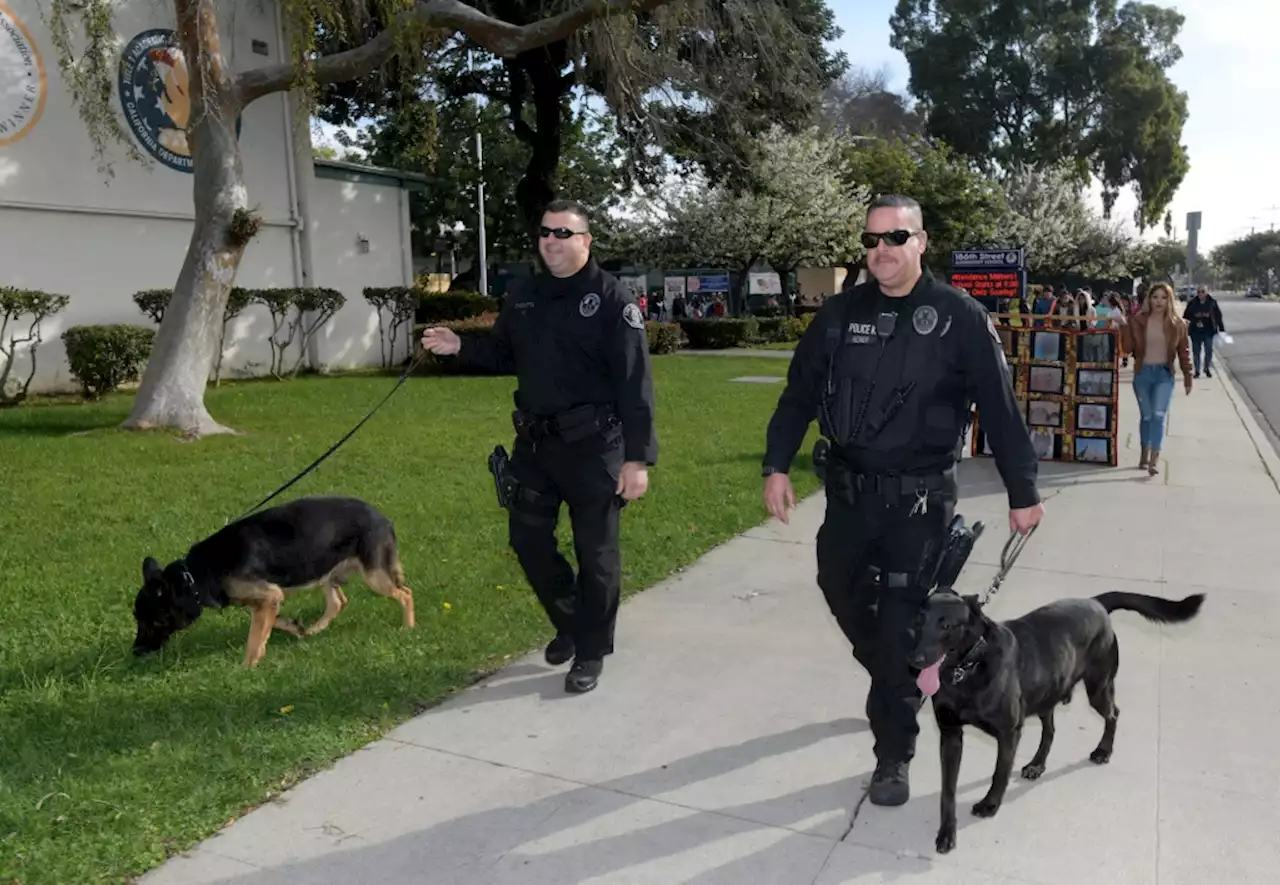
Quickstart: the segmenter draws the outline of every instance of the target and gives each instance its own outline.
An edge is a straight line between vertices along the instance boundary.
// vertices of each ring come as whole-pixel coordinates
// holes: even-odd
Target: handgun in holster
[[[494,479],[497,498],[500,507],[509,510],[512,506],[516,485],[509,471],[509,457],[503,445],[497,445],[488,459],[488,467]]]
[[[921,586],[931,591],[952,592],[962,570],[984,528],[983,522],[975,522],[971,527],[965,525],[964,517],[958,514],[953,517],[939,551],[922,575]]]

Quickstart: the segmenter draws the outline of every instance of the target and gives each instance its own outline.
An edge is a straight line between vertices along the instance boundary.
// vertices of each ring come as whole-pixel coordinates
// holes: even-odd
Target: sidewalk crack
[[[869,794],[869,787],[863,791],[858,801],[853,808],[848,826],[838,841],[843,842],[851,833],[855,825],[861,810],[866,801]]]

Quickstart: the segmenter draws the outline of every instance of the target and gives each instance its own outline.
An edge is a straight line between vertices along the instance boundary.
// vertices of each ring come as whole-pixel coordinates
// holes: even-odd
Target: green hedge
[[[415,314],[415,322],[422,324],[437,324],[473,318],[492,312],[496,313],[501,308],[501,299],[487,296],[474,292],[427,293],[421,292]]]
[[[96,399],[115,390],[124,383],[137,381],[150,355],[156,332],[153,328],[123,324],[106,325],[83,325],[70,327],[61,334],[72,374],[80,383],[86,398]]]
[[[667,354],[676,352],[682,344],[682,331],[680,325],[676,323],[661,323],[653,321],[647,321],[646,326],[649,353],[654,354]]]

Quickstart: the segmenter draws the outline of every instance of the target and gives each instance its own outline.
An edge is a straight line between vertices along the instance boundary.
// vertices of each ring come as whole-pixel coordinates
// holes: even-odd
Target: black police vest
[[[827,328],[828,370],[819,419],[821,429],[839,453],[871,469],[911,469],[911,461],[931,462],[952,454],[962,431],[967,402],[962,367],[958,364],[960,331],[951,329],[952,316],[930,303],[931,299],[914,296],[895,313],[874,289],[866,292],[852,292],[838,325]]]

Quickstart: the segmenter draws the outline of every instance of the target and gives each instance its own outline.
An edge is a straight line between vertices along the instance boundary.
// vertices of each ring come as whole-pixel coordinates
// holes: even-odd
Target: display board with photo
[[[1111,397],[1114,392],[1114,371],[1105,369],[1078,369],[1076,377],[1076,396]]]
[[[1065,347],[1066,343],[1064,334],[1060,332],[1034,331],[1031,336],[1032,340],[1032,359],[1038,361],[1060,362],[1065,360]]]
[[[1094,363],[1109,364],[1115,361],[1116,355],[1117,335],[1102,332],[1092,332],[1078,336],[1077,345],[1077,363]]]
[[[1075,426],[1077,430],[1098,431],[1107,431],[1111,429],[1111,424],[1110,420],[1111,408],[1109,404],[1086,403],[1077,403]]]
[[[1115,466],[1117,462],[1119,363],[1118,330],[1095,327],[1045,329],[1042,318],[1022,314],[1016,317],[992,316],[1014,375],[1015,389],[1038,459]],[[978,411],[972,428],[971,451],[974,456],[993,454]]]
[[[1041,366],[1031,366],[1029,372],[1029,380],[1028,384],[1030,391],[1035,393],[1059,395],[1063,393],[1064,372],[1061,367]]]
[[[1063,405],[1061,401],[1039,400],[1029,400],[1027,414],[1027,425],[1034,427],[1046,427],[1061,428],[1063,424]]]

